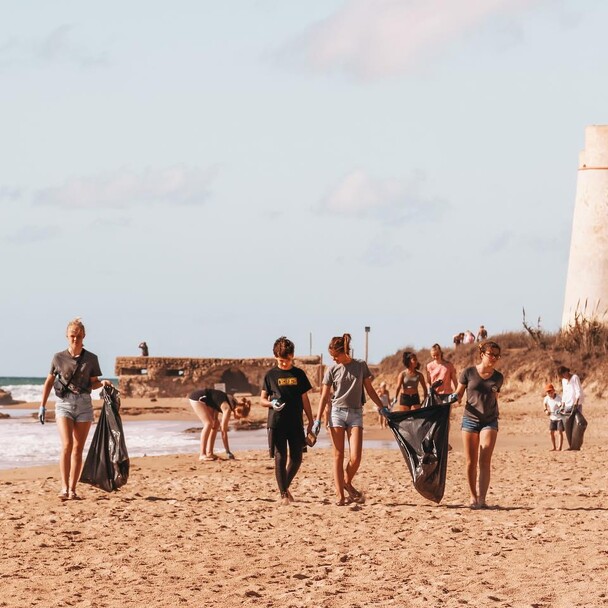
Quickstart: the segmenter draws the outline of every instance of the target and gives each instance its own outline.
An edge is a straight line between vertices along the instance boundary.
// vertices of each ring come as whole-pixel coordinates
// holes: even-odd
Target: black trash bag
[[[100,394],[104,402],[95,432],[93,436],[83,468],[80,481],[94,486],[109,492],[116,490],[127,483],[129,472],[129,458],[124,437],[122,422],[119,414],[120,404],[120,393],[114,386],[104,386]]]
[[[433,405],[421,409],[404,412],[389,412],[385,414],[389,427],[392,431],[410,471],[414,487],[423,497],[436,503],[442,500],[445,488],[446,475],[448,456],[448,447],[450,416],[451,407],[447,405]]]
[[[584,435],[588,423],[581,412],[579,411],[578,407],[574,407],[572,412],[564,419],[564,427],[566,436],[570,450],[578,450],[582,447]]]

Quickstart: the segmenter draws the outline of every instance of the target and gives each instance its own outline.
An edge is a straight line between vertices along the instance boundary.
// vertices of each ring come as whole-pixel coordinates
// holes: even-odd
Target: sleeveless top
[[[420,381],[420,376],[419,372],[415,372],[415,376],[411,376],[405,371],[402,382],[402,386],[403,390],[408,389],[413,389],[418,390],[418,385]]]

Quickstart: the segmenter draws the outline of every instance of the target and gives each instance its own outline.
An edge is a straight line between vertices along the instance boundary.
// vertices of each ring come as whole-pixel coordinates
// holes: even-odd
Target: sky
[[[103,2],[25,0],[5,3],[0,26],[0,263],[0,375],[45,376],[54,352],[65,349],[66,322],[79,315],[87,327],[85,346],[99,356],[104,375],[113,376],[116,356],[139,355],[138,344],[146,339],[152,356],[235,357],[271,356],[274,339],[285,334],[296,343],[296,354],[325,354],[330,337],[351,332],[356,357],[363,357],[368,326],[368,360],[374,363],[406,346],[450,345],[453,333],[485,325],[490,334],[522,330],[522,308],[531,323],[556,332],[562,315],[579,152],[583,149],[585,126],[607,123],[608,2],[596,0],[308,0],[302,3],[277,0],[139,0]]]

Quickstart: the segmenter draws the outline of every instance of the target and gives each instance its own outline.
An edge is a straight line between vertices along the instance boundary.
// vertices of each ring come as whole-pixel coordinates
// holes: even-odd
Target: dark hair
[[[441,346],[437,343],[436,343],[431,346],[430,351],[431,352],[434,350],[438,351],[441,355],[443,358],[443,352]]]
[[[350,346],[351,338],[351,334],[346,333],[341,337],[333,337],[330,341],[328,348],[330,352],[332,351],[337,353],[342,352],[350,356],[350,352],[351,350]]]
[[[273,348],[273,353],[275,357],[282,358],[286,358],[294,355],[295,349],[294,343],[285,336],[280,336],[275,342]]]
[[[489,340],[481,341],[478,346],[480,355],[486,352],[494,349],[498,350],[498,354],[502,353],[501,352],[501,347],[496,342]]]
[[[564,366],[560,366],[557,370],[557,373],[560,377],[565,374],[569,374],[570,373],[570,369],[568,367]]]
[[[403,363],[406,368],[409,368],[412,358],[417,358],[417,357],[416,353],[409,351],[405,351],[403,354],[402,359]],[[420,365],[420,363],[419,362],[415,369],[419,369]]]

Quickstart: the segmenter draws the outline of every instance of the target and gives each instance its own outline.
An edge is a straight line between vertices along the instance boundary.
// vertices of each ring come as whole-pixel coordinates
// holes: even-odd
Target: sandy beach
[[[291,489],[297,502],[279,508],[272,462],[264,451],[240,452],[236,460],[199,463],[196,454],[132,459],[129,483],[113,495],[82,484],[80,501],[58,502],[58,466],[0,471],[0,498],[3,508],[0,547],[1,607],[15,607],[234,606],[355,608],[368,606],[391,607],[479,606],[547,608],[608,606],[606,462],[608,431],[603,404],[589,400],[584,409],[589,425],[581,452],[550,452],[547,418],[543,416],[540,395],[511,398],[502,397],[501,426],[495,455],[488,510],[469,510],[459,429],[460,410],[454,409],[446,491],[441,505],[430,504],[413,490],[407,469],[399,450],[365,449],[357,485],[367,496],[364,505],[335,506],[331,473],[331,451],[311,448]],[[143,416],[194,417],[183,400],[124,400],[124,418]],[[377,428],[374,415],[367,413],[367,438],[390,433]],[[254,406],[252,420],[263,418],[263,412]]]

